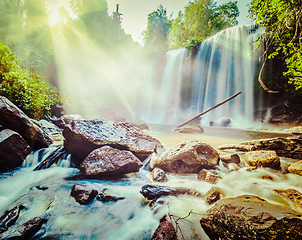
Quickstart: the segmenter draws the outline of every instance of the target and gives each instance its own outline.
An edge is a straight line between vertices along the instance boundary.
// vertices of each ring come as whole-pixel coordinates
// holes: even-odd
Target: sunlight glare
[[[60,15],[57,10],[50,10],[49,8],[49,25],[52,26],[58,22],[60,21]]]

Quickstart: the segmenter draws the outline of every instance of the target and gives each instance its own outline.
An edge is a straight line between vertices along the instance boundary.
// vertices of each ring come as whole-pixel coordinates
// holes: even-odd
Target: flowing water
[[[69,156],[65,156],[55,165],[46,170],[33,171],[37,164],[55,150],[57,146],[53,146],[46,149],[33,152],[29,155],[21,168],[9,173],[2,174],[0,178],[0,214],[20,204],[24,205],[25,209],[21,211],[20,216],[16,224],[19,225],[36,216],[47,218],[48,222],[42,226],[35,239],[145,239],[149,239],[157,227],[160,219],[163,215],[169,213],[176,217],[186,217],[191,210],[192,212],[187,218],[177,221],[184,239],[208,239],[199,225],[199,220],[210,206],[203,199],[192,196],[183,196],[164,198],[165,204],[157,204],[154,209],[150,209],[147,202],[139,192],[143,185],[152,183],[151,178],[151,173],[142,168],[138,173],[128,174],[118,179],[96,180],[69,180],[80,171],[69,166]],[[223,197],[230,197],[245,194],[253,194],[264,198],[273,203],[289,205],[272,190],[293,188],[302,192],[301,176],[290,174],[283,174],[277,171],[261,168],[249,172],[245,166],[237,171],[229,171],[220,164],[220,174],[222,179],[215,185],[203,181],[199,181],[196,174],[168,174],[168,182],[159,184],[174,187],[183,187],[192,188],[204,194],[213,186],[218,187],[223,193]],[[216,148],[219,144],[232,143],[238,143],[242,141],[277,136],[287,136],[274,132],[262,132],[241,130],[237,129],[205,128],[205,134],[183,134],[171,132],[172,126],[152,125],[149,133],[161,141],[165,149],[187,140],[199,140],[207,143]],[[103,203],[95,199],[91,204],[81,205],[69,194],[73,184],[81,184],[101,191],[106,188],[111,191],[113,195],[126,197],[114,203]],[[294,160],[282,158],[282,164],[286,165]],[[244,158],[244,154],[240,154],[240,158]]]

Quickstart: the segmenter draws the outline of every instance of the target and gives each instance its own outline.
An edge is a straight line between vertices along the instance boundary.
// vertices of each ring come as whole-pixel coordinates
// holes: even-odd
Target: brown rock
[[[291,173],[295,174],[300,175],[302,176],[302,160],[298,161],[294,163],[290,164],[290,166],[288,168],[288,172]]]
[[[178,239],[177,235],[176,230],[171,221],[169,220],[167,215],[165,215],[162,219],[161,217],[160,223],[158,227],[154,233],[151,238],[151,240],[176,240]]]
[[[240,158],[238,154],[227,154],[229,155],[224,155],[220,156],[220,160],[224,163],[227,164],[232,163],[239,164],[240,162]]]
[[[188,124],[180,127],[176,127],[178,128],[174,129],[174,132],[185,133],[203,133],[204,131],[204,130],[200,125],[196,124]]]
[[[279,169],[280,167],[280,160],[275,151],[268,151],[261,150],[257,151],[253,151],[246,153],[246,159],[247,163],[251,166],[262,167],[269,167],[275,169]]]
[[[124,174],[132,172],[137,172],[143,165],[139,159],[135,155],[129,151],[120,150],[107,146],[105,146],[100,148],[96,149],[89,154],[82,163],[80,169],[81,175],[91,178],[97,178],[105,176],[110,176]]]
[[[231,149],[236,149],[244,151],[267,150],[271,150],[276,151],[277,155],[292,158],[298,159],[302,159],[302,150],[301,152],[302,144],[302,135],[294,135],[284,138],[278,137],[280,138],[275,138],[256,140],[245,142],[243,142],[239,144],[228,144],[219,146],[218,149],[222,150]]]
[[[65,138],[64,146],[67,151],[83,159],[91,152],[95,149],[107,145],[119,149],[130,151],[141,160],[143,160],[153,153],[155,149],[162,146],[160,142],[156,139],[143,132],[131,124],[122,122],[114,122],[102,119],[104,120],[75,120],[65,127],[63,131],[63,135]]]
[[[150,163],[152,168],[158,167],[162,169],[167,172],[182,173],[197,173],[203,168],[211,168],[217,165],[219,160],[219,155],[216,150],[209,145],[198,141],[186,141],[171,148],[167,150],[156,158],[152,158]]]
[[[221,178],[215,170],[210,170],[202,169],[198,174],[198,179],[201,180],[205,181],[212,184],[216,184],[219,178],[220,180]]]
[[[77,202],[81,204],[88,204],[97,196],[98,192],[97,190],[93,189],[91,189],[87,187],[80,185],[76,184],[72,187],[70,195],[74,197]]]
[[[29,146],[25,140],[17,133],[9,129],[5,129],[0,132],[0,172],[8,171],[9,170],[22,166],[22,164],[27,155],[29,154],[31,150]]]
[[[207,211],[205,216],[201,218],[200,223],[203,228],[210,239],[281,239],[302,239],[302,219],[299,213],[287,207],[282,206],[270,203],[263,199],[262,198],[250,195],[245,195],[233,198],[225,198],[219,201],[211,208]]]
[[[223,192],[219,191],[221,190],[215,187],[212,187],[203,197],[208,204],[212,204],[219,200],[220,200],[222,193]]]
[[[302,193],[294,189],[288,189],[286,190],[273,190],[276,192],[288,202],[291,208],[301,213],[302,213]]]
[[[20,134],[31,147],[32,149],[36,149],[48,147],[52,142],[52,140],[35,124],[16,106],[10,101],[4,97],[0,95],[0,123],[7,128],[17,132]]]
[[[152,172],[152,180],[158,182],[165,182],[167,181],[167,177],[165,172],[162,169],[158,168],[154,168]]]

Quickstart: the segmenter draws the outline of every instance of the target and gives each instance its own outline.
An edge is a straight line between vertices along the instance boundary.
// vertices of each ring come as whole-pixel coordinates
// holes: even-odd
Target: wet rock
[[[97,196],[98,192],[97,190],[93,189],[91,189],[87,187],[80,185],[76,184],[72,187],[70,195],[74,197],[77,202],[81,204],[88,204]]]
[[[47,222],[47,220],[39,217],[36,217],[32,219],[19,226],[14,227],[5,232],[1,234],[0,235],[0,239],[6,240],[11,239],[9,240],[24,239],[31,239],[41,228],[42,224]]]
[[[300,175],[302,176],[302,160],[298,161],[294,163],[290,164],[290,166],[288,168],[288,172],[291,173],[295,174]]]
[[[143,196],[149,200],[155,199],[159,198],[163,196],[171,196],[186,195],[190,195],[200,197],[202,197],[202,194],[195,190],[181,187],[172,187],[155,185],[147,184],[148,185],[144,185],[141,189],[140,192]]]
[[[206,168],[211,168],[217,165],[219,161],[219,155],[215,149],[209,145],[198,141],[186,141],[167,150],[156,158],[155,157],[151,159],[151,167],[153,168],[157,167],[162,169],[167,172],[182,173],[198,173],[201,169]]]
[[[154,152],[157,147],[162,147],[161,143],[156,139],[143,132],[137,128],[128,123],[120,122],[119,123],[102,119],[104,120],[75,120],[65,127],[63,131],[63,136],[65,137],[64,148],[70,153],[78,156],[83,159],[91,152],[95,149],[107,145],[118,149],[131,151],[131,152],[142,161]]]
[[[20,134],[31,147],[33,149],[38,149],[48,147],[52,142],[52,140],[35,124],[16,106],[10,101],[4,97],[0,95],[0,124],[7,128],[17,132]]]
[[[0,233],[7,231],[10,226],[14,225],[17,220],[19,216],[20,211],[25,208],[23,207],[25,206],[19,205],[21,206],[17,206],[12,209],[8,211],[2,216],[1,215],[0,222]]]
[[[200,180],[202,180],[212,184],[216,184],[219,178],[220,180],[221,178],[216,171],[211,169],[211,170],[202,169],[198,174],[198,177],[196,177]]]
[[[178,239],[176,230],[172,223],[169,219],[167,215],[165,215],[165,216],[161,218],[158,228],[155,231],[151,238],[151,240],[176,240]]]
[[[31,150],[30,146],[27,143],[22,137],[22,136],[15,132],[9,129],[5,129],[0,132],[0,172],[8,171],[21,166],[24,160]]]
[[[294,189],[288,189],[286,190],[273,190],[277,193],[289,203],[290,207],[300,213],[302,213],[302,193]]]
[[[220,156],[220,160],[225,164],[233,163],[238,164],[240,163],[240,158],[238,154],[230,154],[226,155],[222,155]]]
[[[89,154],[82,163],[80,167],[80,172],[82,176],[92,178],[97,178],[107,176],[119,175],[133,172],[137,172],[143,165],[139,159],[131,152],[117,149],[107,146],[106,146],[96,149]]]
[[[302,219],[300,214],[290,208],[270,203],[260,197],[249,195],[244,195],[233,198],[227,198],[220,200],[211,208],[207,211],[205,216],[201,218],[200,222],[201,226],[209,237],[211,239],[281,239],[302,239]]]
[[[152,180],[156,182],[165,182],[167,181],[167,177],[165,172],[162,169],[158,168],[154,168],[152,172]]]
[[[260,151],[253,151],[246,153],[246,159],[247,163],[251,166],[264,167],[268,167],[274,169],[279,169],[280,167],[280,160],[275,151],[264,151],[258,150]]]
[[[39,124],[39,126],[44,132],[45,133],[49,136],[50,136],[50,137],[54,135],[61,134],[62,131],[63,130],[54,124],[50,122],[43,119],[38,122]]]
[[[118,202],[116,201],[121,200],[125,199],[125,197],[121,197],[113,196],[108,194],[108,190],[106,189],[103,190],[103,191],[98,194],[97,199],[98,201],[105,202]]]
[[[208,204],[212,204],[219,200],[220,200],[222,193],[223,192],[219,191],[221,190],[215,187],[212,187],[203,197]]]
[[[48,157],[37,166],[34,170],[35,171],[43,169],[46,169],[52,166],[53,164],[58,162],[59,160],[66,152],[63,146],[58,146]]]
[[[185,133],[203,133],[204,131],[204,130],[200,125],[196,124],[188,124],[180,127],[176,127],[178,128],[174,129],[174,132]]]
[[[220,150],[235,149],[243,151],[267,150],[271,150],[276,151],[277,155],[292,158],[298,159],[302,159],[302,135],[293,135],[286,138],[276,138],[257,140],[245,142],[243,142],[239,144],[230,144],[222,145],[218,147]]]

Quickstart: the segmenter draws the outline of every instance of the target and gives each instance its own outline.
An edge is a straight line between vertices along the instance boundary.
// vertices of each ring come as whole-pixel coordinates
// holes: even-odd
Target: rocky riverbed
[[[36,122],[30,119],[6,99],[1,97],[0,112],[2,129],[0,133],[1,163],[0,190],[0,239],[181,239],[301,239],[302,207],[300,201],[302,194],[301,176],[302,172],[300,152],[302,141],[301,134],[251,131],[222,128],[206,128],[198,133],[189,134],[187,125],[185,133],[173,132],[172,126],[149,126],[150,130],[140,130],[131,123],[115,122],[104,119],[86,120],[76,116],[63,116],[59,119]]]

